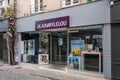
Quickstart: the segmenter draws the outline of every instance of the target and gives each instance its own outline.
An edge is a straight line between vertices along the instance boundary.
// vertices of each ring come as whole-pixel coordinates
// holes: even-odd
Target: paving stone
[[[98,78],[94,77],[84,76],[82,75],[70,74],[64,71],[59,71],[51,69],[49,69],[39,66],[29,65],[25,65],[21,64],[12,66],[8,65],[1,64],[3,65],[1,66],[0,67],[0,80],[108,80],[106,79]]]

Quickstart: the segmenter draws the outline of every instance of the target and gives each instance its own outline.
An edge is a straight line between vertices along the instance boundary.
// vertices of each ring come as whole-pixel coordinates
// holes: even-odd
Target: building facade
[[[31,63],[39,64],[40,65],[45,64],[49,65],[50,64],[63,65],[67,66],[68,71],[69,70],[74,70],[72,71],[78,70],[79,72],[86,71],[92,71],[91,74],[93,73],[102,75],[107,78],[111,79],[111,35],[110,14],[110,7],[109,0],[52,0],[46,1],[48,0],[28,0],[23,2],[22,0],[18,0],[16,4],[17,9],[16,14],[17,12],[16,18],[17,16],[16,26],[17,32],[16,47],[17,53],[16,57],[18,62]],[[73,54],[74,52],[74,56],[71,57],[71,53]]]
[[[86,65],[91,63],[89,62],[83,62],[87,64],[85,65],[80,65],[80,69],[85,70],[96,72],[95,71],[99,72],[108,78],[111,78],[111,37],[110,32],[111,34],[110,19],[110,8],[109,3],[107,0],[105,1],[101,0],[103,1],[97,1],[89,3],[84,4],[80,4],[71,6],[67,6],[56,9],[57,10],[52,10],[48,12],[33,13],[31,16],[20,18],[17,19],[17,30],[19,38],[18,39],[19,43],[17,44],[22,46],[20,47],[19,45],[19,56],[21,53],[21,57],[19,57],[21,62],[41,64],[41,60],[40,56],[42,53],[45,58],[44,54],[48,54],[45,56],[49,56],[47,59],[49,60],[49,64],[67,65],[68,57],[72,51],[77,53],[78,50],[72,49],[72,42],[74,41],[83,40],[85,45],[89,46],[94,44],[93,40],[96,40],[98,44],[97,45],[101,54],[97,56],[93,55],[94,60],[88,57],[92,55],[85,55],[85,59],[92,60],[94,61],[95,57],[99,60],[98,56],[101,56],[99,61],[96,60],[96,64],[91,65],[92,66],[94,65],[91,69],[89,64],[89,66]],[[98,64],[99,64],[99,66],[95,66]],[[29,47],[32,46],[32,49]],[[100,64],[98,63],[101,62]]]
[[[16,13],[17,11],[17,17],[16,15],[17,18],[22,17],[28,16],[41,13],[46,12],[47,12],[60,9],[73,6],[81,4],[85,4],[85,3],[97,1],[98,0],[48,0],[50,1],[44,0],[31,0],[25,1],[21,0],[17,0],[16,5],[17,9]]]

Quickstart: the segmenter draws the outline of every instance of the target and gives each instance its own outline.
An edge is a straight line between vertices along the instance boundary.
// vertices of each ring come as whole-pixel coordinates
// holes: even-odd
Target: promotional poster
[[[76,54],[79,55],[80,55],[84,45],[84,40],[72,40],[71,43],[71,52]]]
[[[78,56],[68,56],[68,68],[71,69],[75,69],[80,70],[80,57]]]
[[[35,55],[35,40],[28,40],[28,54],[31,55]]]
[[[38,57],[38,64],[49,64],[48,54],[39,54]]]

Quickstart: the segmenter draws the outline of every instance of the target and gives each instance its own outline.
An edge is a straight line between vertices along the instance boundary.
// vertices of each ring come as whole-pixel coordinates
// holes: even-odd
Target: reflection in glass
[[[40,45],[39,52],[42,53],[47,53],[48,51],[48,34],[44,33],[41,33],[40,36]]]

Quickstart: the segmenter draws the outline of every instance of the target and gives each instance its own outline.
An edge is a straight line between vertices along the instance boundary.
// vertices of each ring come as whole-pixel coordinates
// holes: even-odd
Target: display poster
[[[35,40],[28,40],[28,55],[35,55]]]
[[[49,64],[49,59],[48,56],[49,58],[48,54],[39,54],[38,57],[38,64]]]
[[[80,53],[81,55],[81,52],[84,46],[84,40],[72,40],[71,43],[71,52],[73,53],[74,51],[74,53],[79,55]]]
[[[58,38],[58,45],[61,46],[63,45],[63,38]]]
[[[68,68],[71,69],[75,69],[80,70],[80,57],[78,56],[68,56]]]

